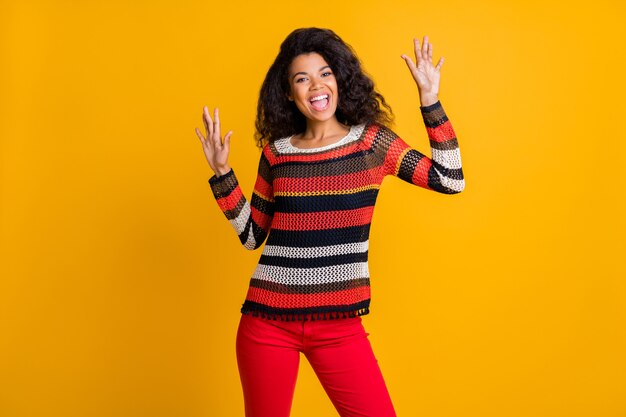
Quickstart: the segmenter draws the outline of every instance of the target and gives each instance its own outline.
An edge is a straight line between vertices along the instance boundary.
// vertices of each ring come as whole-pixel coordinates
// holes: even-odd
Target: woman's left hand
[[[428,42],[428,36],[424,36],[423,43],[420,49],[419,39],[414,39],[414,47],[417,64],[416,66],[406,54],[400,56],[405,60],[410,71],[418,87],[421,102],[423,106],[429,105],[435,103],[438,99],[440,75],[440,70],[444,60],[442,56],[436,66],[433,66],[432,59],[432,44]]]

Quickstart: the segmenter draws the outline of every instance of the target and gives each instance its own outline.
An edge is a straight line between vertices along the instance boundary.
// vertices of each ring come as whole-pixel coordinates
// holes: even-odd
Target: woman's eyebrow
[[[292,77],[293,78],[298,75],[302,74],[303,75],[307,75],[307,73],[305,72],[299,72],[295,73]],[[321,71],[327,68],[330,68],[330,66],[326,65],[328,66],[325,66],[319,69],[318,71]]]

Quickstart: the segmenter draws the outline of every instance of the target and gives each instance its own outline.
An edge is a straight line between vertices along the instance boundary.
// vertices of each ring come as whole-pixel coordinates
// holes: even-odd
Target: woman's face
[[[314,52],[306,54],[302,54],[293,59],[288,71],[290,90],[288,96],[290,100],[294,101],[299,110],[307,119],[315,121],[324,121],[334,117],[338,101],[338,89],[336,79],[334,74],[330,67],[323,57],[317,53]]]

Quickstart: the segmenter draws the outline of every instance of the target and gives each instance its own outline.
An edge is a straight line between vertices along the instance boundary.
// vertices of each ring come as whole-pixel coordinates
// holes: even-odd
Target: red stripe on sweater
[[[274,217],[273,228],[284,230],[320,230],[344,227],[359,226],[368,224],[371,222],[374,206],[370,206],[352,210],[325,211],[302,213],[293,213],[275,212]]]
[[[387,154],[384,162],[385,172],[392,175],[397,175],[396,170],[399,166],[407,150],[411,148],[404,140],[397,136],[389,146]]]
[[[426,127],[427,133],[430,139],[434,141],[439,143],[444,142],[448,140],[456,138],[455,133],[451,124],[449,120],[436,127],[432,128]]]
[[[363,141],[366,149],[370,149],[374,140],[375,140],[377,134],[381,127],[382,126],[375,124],[373,124],[368,127],[366,132],[365,133]]]
[[[352,173],[347,173],[334,176],[291,177],[279,177],[274,180],[276,189],[279,190],[288,190],[291,192],[318,192],[322,193],[326,191],[346,190],[346,185],[349,185],[350,189],[367,186],[374,184],[373,180],[379,177],[378,173],[380,168],[375,167],[368,170],[359,171]]]
[[[320,151],[319,153],[291,154],[285,154],[281,157],[281,161],[288,162],[299,161],[303,161],[310,162],[329,159],[329,153],[333,152],[331,157],[336,158],[355,152],[357,147],[360,146],[360,142],[358,140],[353,142],[349,145],[345,145],[339,148],[332,148],[325,151]]]
[[[429,189],[428,184],[428,174],[429,170],[432,165],[432,160],[427,157],[423,157],[417,164],[412,177],[412,183],[423,187]]]
[[[251,205],[251,216],[253,221],[266,232],[268,232],[270,227],[271,219],[272,221],[272,216],[269,216],[255,208],[255,207]]]
[[[271,306],[277,308],[301,308],[336,305],[347,305],[356,303],[369,298],[370,294],[369,286],[362,286],[356,288],[332,292],[328,292],[309,294],[299,294],[277,293],[255,287],[249,287],[246,298],[247,300]]]
[[[264,178],[257,174],[257,178],[254,189],[253,191],[258,193],[259,195],[263,196],[263,198],[267,200],[272,201],[273,197],[273,189],[271,185]]]
[[[217,202],[222,211],[225,211],[234,209],[239,201],[240,201],[242,197],[242,193],[241,189],[238,184],[237,187],[227,196],[217,199]]]

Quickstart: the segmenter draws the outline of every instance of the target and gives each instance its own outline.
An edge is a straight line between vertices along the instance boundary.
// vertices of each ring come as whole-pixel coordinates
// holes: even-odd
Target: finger
[[[221,132],[220,125],[219,112],[218,108],[214,108],[214,134],[220,142],[221,144]]]
[[[442,66],[444,61],[444,57],[441,57],[437,65],[436,64],[436,69],[439,70],[440,70]]]
[[[221,144],[221,139],[219,135],[219,133],[216,128],[215,112],[215,108],[214,111],[214,115],[213,120],[210,116],[207,107],[207,115],[209,122],[210,120],[209,124],[211,131],[210,136],[206,139],[211,143],[213,147],[220,147],[222,143]]]
[[[230,138],[232,135],[233,131],[232,130],[228,132],[224,138],[224,147],[228,152],[230,148]]]
[[[420,46],[419,40],[416,38],[414,38],[414,50],[416,58],[416,61],[419,65],[419,63],[422,59],[421,51]]]
[[[400,56],[405,60],[405,61],[409,69],[412,71],[415,69],[415,65],[412,61],[407,55],[404,54]]]
[[[196,133],[203,145],[205,144],[205,140],[200,131],[196,126],[195,131]]]
[[[207,134],[207,138],[212,138],[213,132],[213,122],[209,114],[207,106],[204,106],[203,111],[203,119],[205,126]]]
[[[426,34],[423,39],[422,50],[422,56],[425,60],[427,58],[428,52],[428,37]]]
[[[433,50],[432,43],[429,43],[428,48],[428,58],[432,63],[432,58]]]

